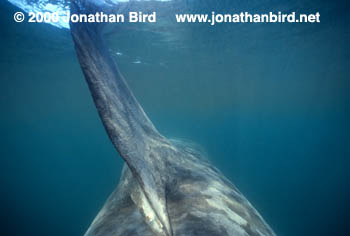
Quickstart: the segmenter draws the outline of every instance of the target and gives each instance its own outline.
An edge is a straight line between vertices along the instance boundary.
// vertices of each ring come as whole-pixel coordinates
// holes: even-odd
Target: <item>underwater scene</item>
[[[190,236],[194,235],[271,236],[349,236],[350,144],[350,51],[349,2],[325,0],[166,0],[162,1],[94,0],[74,0],[1,0],[0,5],[0,111],[0,211],[2,215],[0,236],[94,236],[141,235]],[[133,11],[139,14],[157,12],[157,22],[109,23],[102,32],[106,48],[100,40],[100,30],[88,23],[70,24],[66,22],[42,23],[18,22],[14,16],[19,12],[43,12],[91,11],[90,5],[121,13]],[[231,14],[240,12],[262,13],[269,12],[292,12],[309,14],[319,12],[320,23],[177,23],[175,14]],[[107,201],[124,204],[112,209]],[[118,79],[101,82],[97,79],[105,77]],[[128,227],[121,234],[115,227]],[[130,204],[134,209],[126,211]]]

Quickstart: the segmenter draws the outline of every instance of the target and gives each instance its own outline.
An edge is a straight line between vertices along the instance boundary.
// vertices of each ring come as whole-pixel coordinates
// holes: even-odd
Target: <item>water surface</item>
[[[111,29],[107,37],[110,48],[133,91],[154,123],[164,135],[192,140],[206,149],[212,162],[240,189],[277,233],[282,236],[329,236],[346,235],[348,215],[349,165],[349,29],[346,3],[339,1],[270,1],[181,1],[174,8],[162,9],[157,25],[125,25]],[[1,114],[0,119],[0,173],[2,225],[0,235],[73,236],[83,234],[117,183],[123,163],[110,143],[98,117],[75,55],[69,31],[45,24],[13,23],[13,13],[20,9],[3,0],[0,4],[0,66],[1,70],[0,103]],[[304,13],[319,11],[321,15],[321,24],[224,24],[213,27],[206,25],[175,24],[171,16],[180,9],[187,12],[230,12],[249,10],[254,12],[295,10]]]

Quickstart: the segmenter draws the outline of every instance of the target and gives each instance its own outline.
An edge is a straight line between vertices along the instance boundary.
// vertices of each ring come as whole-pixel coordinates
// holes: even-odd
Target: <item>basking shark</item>
[[[103,40],[103,25],[88,23],[71,23],[70,28],[78,59],[98,112],[109,138],[125,163],[118,186],[110,196],[86,232],[85,236],[234,236],[276,236],[272,230],[240,191],[198,152],[186,145],[179,145],[171,141],[159,133],[145,113],[130,89],[110,54]],[[71,14],[85,14],[94,12],[101,7],[101,1],[87,0],[73,0],[71,4]]]

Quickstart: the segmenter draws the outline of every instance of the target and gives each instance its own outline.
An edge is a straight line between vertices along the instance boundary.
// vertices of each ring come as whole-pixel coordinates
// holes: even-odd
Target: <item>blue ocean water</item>
[[[244,194],[279,236],[337,236],[348,235],[349,211],[349,119],[350,65],[348,4],[344,1],[322,1],[300,0],[292,2],[267,0],[263,1],[186,1],[187,12],[232,12],[248,10],[257,12],[273,10],[289,11],[294,10],[303,13],[319,11],[321,15],[321,24],[237,24],[223,24],[212,27],[205,25],[174,24],[165,12],[155,27],[127,25],[113,29],[106,37],[111,49],[134,93],[158,129],[166,136],[192,140],[206,149],[210,159]],[[0,66],[1,70],[0,103],[0,199],[0,211],[2,215],[0,235],[11,236],[41,236],[83,235],[108,196],[117,185],[123,162],[109,142],[95,109],[75,54],[69,31],[44,24],[14,23],[13,14],[19,9],[2,0],[0,4]]]

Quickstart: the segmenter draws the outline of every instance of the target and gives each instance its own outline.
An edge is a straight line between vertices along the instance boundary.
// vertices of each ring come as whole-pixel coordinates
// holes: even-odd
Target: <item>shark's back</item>
[[[184,150],[177,149],[176,156],[169,156],[167,159],[167,172],[163,174],[166,175],[168,180],[166,187],[166,201],[168,213],[171,222],[172,232],[174,236],[193,236],[197,235],[218,236],[273,236],[275,235],[259,214],[233,184],[227,179],[213,166],[205,159]],[[141,236],[149,236],[162,235],[162,233],[153,231],[149,224],[154,219],[140,211],[140,203],[135,195],[139,190],[139,186],[128,167],[125,165],[119,185],[111,195],[102,209],[90,227],[85,236],[124,236],[128,235]]]

